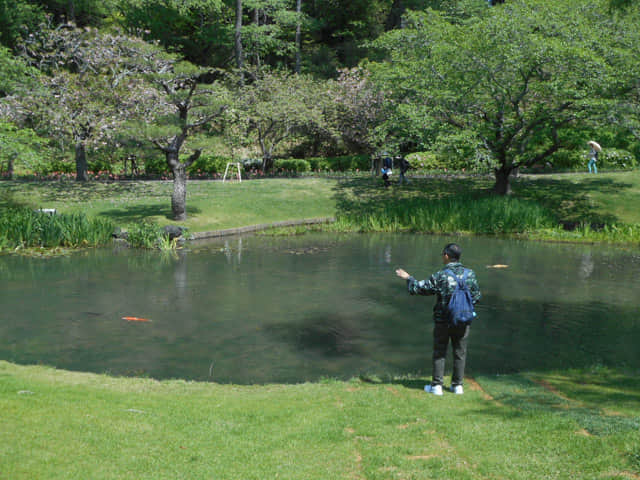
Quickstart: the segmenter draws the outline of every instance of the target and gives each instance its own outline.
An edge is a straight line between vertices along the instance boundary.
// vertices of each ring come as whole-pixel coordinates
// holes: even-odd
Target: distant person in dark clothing
[[[400,169],[400,173],[398,183],[400,186],[404,183],[411,183],[405,176],[406,172],[411,168],[411,166],[404,156],[397,156],[396,159],[398,163]]]

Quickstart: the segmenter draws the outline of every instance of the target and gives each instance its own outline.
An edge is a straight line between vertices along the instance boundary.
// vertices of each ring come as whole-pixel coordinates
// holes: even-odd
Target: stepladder
[[[237,171],[235,175],[239,183],[240,181],[241,183],[241,164],[238,162],[230,162],[226,164],[225,172],[223,178],[223,184],[227,179],[227,177],[229,173],[232,178],[233,176],[233,171],[235,167]]]

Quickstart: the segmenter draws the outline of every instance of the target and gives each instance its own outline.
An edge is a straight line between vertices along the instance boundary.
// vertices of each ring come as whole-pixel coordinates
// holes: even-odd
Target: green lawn
[[[321,217],[329,217],[335,214],[335,202],[333,196],[334,181],[322,179],[267,179],[246,181],[240,183],[213,181],[189,181],[187,188],[187,206],[188,220],[180,224],[188,227],[191,232],[207,231],[279,221]],[[170,224],[172,181],[127,181],[114,183],[89,182],[85,184],[74,182],[0,182],[0,205],[25,205],[35,208],[54,208],[66,213],[81,211],[91,216],[106,216],[119,225],[125,226],[147,219],[163,225]]]
[[[444,198],[464,196],[470,200],[487,198],[493,182],[492,177],[430,178],[414,178],[410,186],[381,188],[381,179],[364,176],[341,180],[321,178],[251,180],[240,183],[213,181],[192,181],[188,183],[187,208],[189,219],[182,223],[193,232],[206,231],[288,220],[335,216],[380,210],[385,206],[417,201],[428,210],[430,202]],[[90,182],[85,184],[73,182],[18,182],[2,181],[0,185],[0,206],[25,205],[35,208],[55,208],[62,212],[83,211],[89,215],[104,216],[125,227],[146,218],[162,225],[170,223],[172,181],[130,181],[112,183]],[[640,169],[629,172],[604,173],[596,175],[576,174],[536,175],[524,176],[513,181],[514,197],[540,205],[554,213],[559,220],[616,224],[640,224]]]
[[[24,367],[0,361],[0,407],[3,412],[0,431],[0,478],[13,479],[272,479],[524,479],[632,479],[640,476],[640,381],[636,372],[619,372],[602,369],[478,378],[467,382],[465,394],[434,397],[421,391],[426,379],[403,379],[384,381],[329,381],[312,384],[247,386],[126,378],[61,371],[39,366]]]
[[[585,220],[632,224],[640,224],[640,170],[633,171],[608,173],[602,173],[597,175],[583,174],[562,174],[527,176],[516,181],[514,189],[517,195],[527,198],[531,198],[559,212],[565,220]]]

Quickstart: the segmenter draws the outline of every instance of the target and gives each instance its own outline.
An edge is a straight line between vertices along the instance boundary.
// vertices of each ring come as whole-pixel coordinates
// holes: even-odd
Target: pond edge
[[[320,217],[322,218],[317,218],[297,220],[292,220],[269,223],[253,225],[241,227],[226,229],[211,231],[199,232],[195,232],[188,237],[189,240],[196,240],[235,235],[264,230],[272,228],[319,224],[332,223],[336,221],[336,217]]]

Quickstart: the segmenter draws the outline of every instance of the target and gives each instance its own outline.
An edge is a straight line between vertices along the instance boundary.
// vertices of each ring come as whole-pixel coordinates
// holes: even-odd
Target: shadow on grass
[[[623,190],[633,188],[633,184],[620,182],[607,177],[587,178],[576,184],[568,179],[546,178],[524,178],[516,180],[513,184],[515,195],[521,198],[535,201],[555,212],[559,221],[610,224],[620,222],[616,215],[598,212],[596,206],[590,200],[588,195],[596,191],[602,194],[619,195]]]
[[[161,203],[142,205],[135,205],[130,207],[106,210],[100,213],[99,215],[110,219],[117,223],[131,223],[140,222],[151,217],[163,217],[169,220],[173,220],[171,208],[166,201],[165,203]],[[187,216],[202,213],[200,208],[187,206]]]
[[[405,208],[427,207],[431,201],[457,195],[463,195],[467,198],[480,198],[490,195],[489,189],[492,184],[487,178],[478,177],[456,178],[443,177],[425,178],[411,178],[411,183],[400,186],[393,182],[388,188],[384,187],[381,179],[377,177],[357,178],[339,181],[334,188],[334,195],[338,215],[353,215],[374,214],[382,212],[389,203],[396,204],[400,209]]]
[[[413,178],[410,184],[401,186],[393,183],[386,189],[379,177],[349,179],[337,183],[334,192],[338,215],[352,216],[382,213],[390,202],[397,205],[398,209],[427,208],[432,201],[453,196],[458,196],[473,200],[492,196],[494,181],[491,177],[443,177]],[[617,181],[608,177],[587,178],[575,183],[569,179],[530,177],[522,177],[512,180],[514,196],[524,200],[534,201],[554,213],[559,224],[569,222],[599,224],[617,224],[619,220],[614,214],[598,212],[598,206],[591,201],[589,194],[595,191],[606,194],[619,195],[626,189],[632,188],[633,184]]]
[[[540,381],[533,381],[525,375],[518,374],[493,378],[487,377],[475,378],[485,391],[500,408],[484,408],[481,413],[509,417],[521,415],[531,415],[552,414],[572,420],[589,435],[602,436],[612,434],[634,432],[640,428],[640,416],[608,412],[601,407],[611,403],[611,390],[617,387],[612,384],[607,388],[595,389],[589,397],[570,391],[559,391]],[[618,390],[616,394],[620,400],[628,404],[637,402],[637,394]],[[544,374],[536,375],[544,379]]]
[[[130,194],[138,198],[143,197],[160,197],[165,198],[170,192],[170,184],[161,182],[133,181],[101,182],[97,181],[80,182],[67,181],[14,181],[3,185],[4,197],[11,199],[16,193],[28,191],[34,192],[38,199],[43,202],[84,202],[92,200],[101,200],[111,197],[125,197]]]

